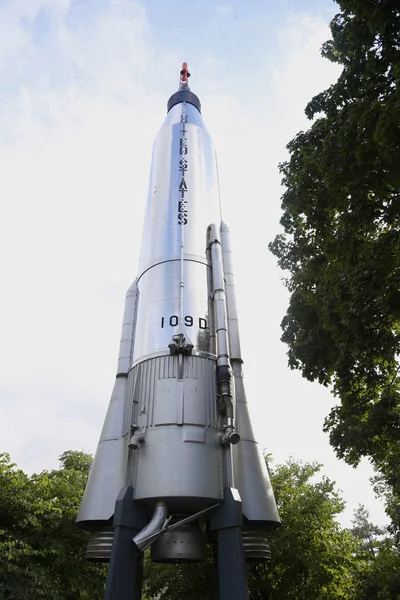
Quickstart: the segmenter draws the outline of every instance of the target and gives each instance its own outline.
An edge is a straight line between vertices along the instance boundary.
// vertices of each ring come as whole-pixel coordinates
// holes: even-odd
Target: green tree
[[[378,527],[369,521],[369,511],[363,506],[359,506],[354,515],[352,533],[361,542],[359,551],[361,560],[360,567],[354,574],[354,581],[353,600],[398,600],[400,596],[400,554],[393,541],[382,528]]]
[[[386,511],[392,523],[388,527],[388,531],[393,535],[396,545],[400,550],[400,530],[398,525],[400,522],[400,505],[398,493],[395,493],[392,486],[389,486],[384,475],[378,473],[372,480],[376,495],[384,499],[386,506]]]
[[[270,563],[250,567],[250,584],[253,589],[253,597],[257,600],[321,600],[349,598],[352,584],[351,574],[354,567],[354,557],[358,549],[358,544],[348,531],[341,528],[336,518],[344,509],[344,502],[335,490],[334,483],[324,476],[320,482],[315,483],[315,476],[320,472],[322,465],[316,463],[304,464],[292,460],[272,470],[271,477],[283,525],[281,529],[269,535],[272,558]]]
[[[354,536],[362,542],[360,549],[361,550],[365,551],[370,559],[375,559],[380,548],[379,539],[384,535],[385,530],[375,525],[369,521],[369,511],[362,505],[360,505],[354,512],[353,527],[351,531]]]
[[[144,583],[143,588],[147,598],[159,597],[163,600],[213,600],[217,584],[216,577],[212,562],[212,549],[207,545],[207,560],[201,563],[185,564],[156,564],[151,562],[149,551],[146,555],[144,565]]]
[[[331,22],[332,39],[323,45],[322,54],[331,61],[339,63],[343,69],[338,81],[327,90],[313,98],[305,110],[310,120],[319,115],[307,132],[300,132],[289,144],[290,159],[279,166],[286,188],[282,200],[284,232],[269,245],[282,269],[288,272],[286,284],[290,293],[289,307],[282,323],[282,340],[288,344],[289,367],[301,370],[304,377],[331,387],[338,402],[326,419],[325,428],[339,457],[356,466],[363,456],[369,457],[395,495],[400,499],[400,384],[398,358],[400,351],[400,136],[400,8],[397,0],[338,0],[341,11]],[[399,520],[393,526],[400,528]]]
[[[380,543],[379,550],[375,558],[360,571],[355,578],[355,583],[354,600],[399,600],[400,596],[400,561],[399,550],[395,547],[389,538]]]
[[[87,533],[76,528],[75,521],[84,489],[91,457],[81,452],[67,451],[60,458],[60,469],[28,476],[12,464],[7,453],[0,456],[0,600],[35,600],[42,597],[48,600],[99,600],[103,598],[106,572],[105,567],[85,562],[83,556],[88,537]]]
[[[318,482],[314,481],[322,466],[318,464],[304,464],[292,460],[269,470],[283,524],[282,528],[269,535],[272,558],[267,564],[250,565],[248,572],[251,598],[255,600],[335,600],[341,598],[349,599],[352,586],[352,576],[359,544],[349,531],[342,529],[336,520],[337,515],[343,511],[344,503],[335,490],[333,482],[324,477]],[[163,600],[212,600],[215,583],[215,575],[211,562],[211,548],[209,548],[208,561],[199,565],[156,565],[146,560],[145,573],[145,589],[150,597],[160,595]]]

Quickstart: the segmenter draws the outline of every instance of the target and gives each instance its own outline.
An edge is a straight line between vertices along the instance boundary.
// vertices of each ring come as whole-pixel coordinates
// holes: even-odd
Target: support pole
[[[249,596],[246,565],[245,562],[242,535],[242,526],[243,522],[242,505],[238,491],[233,488],[227,488],[225,491],[223,504],[210,514],[210,531],[215,531],[217,535],[217,547],[219,600],[248,600]]]
[[[143,508],[133,500],[133,487],[122,488],[116,502],[113,524],[114,528],[114,535],[107,580],[105,595],[105,600],[141,600],[142,592],[143,558],[143,553],[138,550],[132,539],[148,522]]]

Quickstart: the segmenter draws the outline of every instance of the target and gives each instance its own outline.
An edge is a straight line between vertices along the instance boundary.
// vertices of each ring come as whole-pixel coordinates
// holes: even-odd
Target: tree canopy
[[[400,384],[398,360],[400,349],[400,6],[397,0],[339,0],[340,12],[331,22],[332,39],[323,44],[322,56],[342,66],[342,72],[336,83],[313,98],[306,107],[306,114],[313,122],[309,130],[298,134],[288,145],[290,159],[280,166],[285,190],[282,199],[284,233],[277,236],[270,246],[281,268],[287,272],[286,284],[290,294],[289,306],[282,323],[282,339],[288,346],[289,367],[300,370],[306,379],[330,386],[338,401],[324,423],[338,456],[355,466],[364,455],[370,459],[394,494],[400,498]],[[393,525],[400,529],[400,520]]]
[[[385,531],[369,521],[369,511],[361,504],[354,514],[352,533],[360,542],[358,555],[362,566],[353,576],[353,600],[397,600],[400,596],[400,553],[394,544],[393,539],[385,535]]]
[[[89,534],[77,528],[75,521],[86,482],[91,457],[81,452],[67,451],[60,458],[60,469],[35,474],[30,477],[14,465],[7,454],[0,454],[0,600],[36,600],[42,598],[49,600],[100,600],[104,594],[106,566],[85,562],[84,553]]]

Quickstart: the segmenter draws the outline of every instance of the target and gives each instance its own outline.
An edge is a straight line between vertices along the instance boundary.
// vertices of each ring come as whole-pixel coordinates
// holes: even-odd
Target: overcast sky
[[[279,231],[281,185],[277,164],[287,158],[286,145],[297,132],[310,126],[303,113],[308,100],[338,78],[339,69],[319,56],[320,45],[329,37],[328,23],[339,8],[332,0],[141,0],[0,0],[0,147],[1,247],[2,267],[0,327],[0,451],[8,451],[16,463],[28,472],[57,467],[59,454],[70,448],[94,453],[114,381],[125,293],[137,272],[153,140],[164,119],[168,97],[177,89],[181,61],[189,62],[191,88],[201,99],[203,117],[217,148],[223,215],[232,233],[246,384],[258,439],[279,464],[290,457],[324,463],[323,473],[337,482],[348,505],[341,521],[348,526],[358,502],[366,504],[374,521],[385,522],[382,504],[376,500],[368,480],[372,472],[366,461],[357,471],[337,460],[322,429],[323,420],[335,402],[328,390],[287,369],[286,348],[280,341],[280,324],[289,300],[274,258],[266,245]]]

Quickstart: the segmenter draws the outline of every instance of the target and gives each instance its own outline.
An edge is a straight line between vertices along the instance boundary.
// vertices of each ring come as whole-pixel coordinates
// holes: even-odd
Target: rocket
[[[115,384],[77,519],[77,525],[91,532],[86,558],[107,561],[111,555],[114,533],[113,524],[116,502],[122,490],[131,489],[132,505],[139,506],[144,516],[144,527],[133,536],[132,543],[139,552],[151,547],[152,560],[160,562],[202,561],[206,542],[212,540],[213,516],[229,497],[241,504],[240,526],[244,557],[251,561],[268,559],[270,555],[266,534],[280,525],[280,521],[264,457],[254,437],[244,385],[229,228],[221,219],[216,157],[212,141],[203,121],[199,98],[189,89],[187,64],[183,62],[178,91],[168,99],[166,118],[154,142],[148,197],[137,277],[127,292]]]

